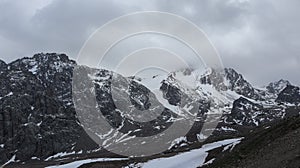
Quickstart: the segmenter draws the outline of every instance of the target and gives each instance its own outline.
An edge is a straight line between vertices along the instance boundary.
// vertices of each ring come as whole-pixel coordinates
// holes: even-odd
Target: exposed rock
[[[264,99],[262,94],[260,90],[254,88],[249,82],[245,80],[243,76],[235,71],[234,69],[230,68],[225,68],[224,71],[219,71],[212,69],[211,68],[210,73],[205,74],[207,75],[202,76],[200,80],[202,84],[210,84],[217,88],[219,90],[224,90],[222,91],[230,90],[248,98],[256,100],[262,100]]]
[[[299,87],[290,85],[287,85],[279,94],[276,100],[276,102],[287,103],[295,104],[299,104],[300,102],[300,92]]]
[[[270,83],[266,88],[270,93],[278,95],[281,91],[289,85],[291,85],[291,83],[289,81],[281,79],[282,80],[278,80],[280,81]]]
[[[16,154],[16,159],[22,161],[30,159],[32,157],[45,158],[56,153],[70,150],[79,137],[78,132],[82,129],[76,120],[74,107],[72,106],[71,87],[72,69],[75,62],[68,59],[67,55],[61,54],[38,54],[31,58],[25,58],[17,60],[7,65],[1,63],[0,97],[0,144],[4,144],[4,148],[5,152],[1,154],[0,162],[2,163]]]

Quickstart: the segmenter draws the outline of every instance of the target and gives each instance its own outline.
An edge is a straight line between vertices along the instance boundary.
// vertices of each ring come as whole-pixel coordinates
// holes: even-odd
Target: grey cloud
[[[37,4],[38,0],[30,0],[23,3],[12,0],[5,0],[0,2],[0,58],[9,62],[17,58],[25,56],[29,56],[37,52],[64,52],[74,58],[85,41],[94,30],[108,21],[116,17],[132,12],[147,10],[156,10],[174,13],[187,18],[204,30],[218,50],[225,66],[234,68],[246,76],[249,80],[257,85],[262,85],[268,82],[284,78],[290,80],[296,84],[300,84],[299,72],[300,68],[300,22],[299,24],[300,16],[297,8],[300,6],[300,1],[295,0],[287,1],[280,0],[276,1],[270,0],[192,0],[188,1],[170,0],[129,0],[125,1],[119,0],[103,0],[99,1],[95,0],[86,1],[74,0],[55,0],[42,4]]]

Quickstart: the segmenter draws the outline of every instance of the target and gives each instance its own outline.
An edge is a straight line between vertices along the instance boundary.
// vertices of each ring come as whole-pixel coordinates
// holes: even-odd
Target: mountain
[[[175,120],[180,120],[189,116],[190,114],[177,110],[187,108],[195,111],[196,122],[188,126],[192,128],[184,137],[180,137],[176,134],[172,135],[171,141],[167,143],[170,147],[168,152],[177,152],[183,149],[188,150],[200,140],[209,136],[212,130],[203,126],[206,119],[209,125],[217,122],[218,126],[208,139],[210,141],[221,138],[242,136],[254,130],[261,125],[281,120],[287,117],[298,115],[300,111],[298,107],[300,100],[299,87],[294,86],[287,81],[274,82],[262,89],[255,88],[240,74],[230,67],[223,70],[207,69],[203,72],[199,70],[181,70],[165,75],[157,75],[147,79],[136,77],[124,77],[114,72],[103,69],[94,69],[78,65],[64,54],[48,53],[39,53],[30,58],[26,57],[7,64],[0,59],[0,163],[5,163],[13,158],[14,162],[10,163],[17,165],[23,162],[29,164],[33,162],[49,164],[58,164],[65,156],[70,161],[93,155],[94,157],[115,155],[100,148],[91,138],[85,130],[89,127],[81,122],[82,118],[75,111],[74,102],[92,103],[72,94],[72,89],[89,88],[80,94],[90,96],[95,93],[97,105],[111,127],[129,136],[145,137],[158,134],[166,130],[174,124]],[[146,111],[149,118],[155,118],[149,122],[135,121],[140,118],[131,118],[125,111],[137,112]],[[73,78],[73,72],[83,73],[80,79]],[[155,83],[158,87],[158,91],[153,93],[150,89]],[[162,111],[158,117],[155,113],[157,107]],[[105,138],[109,139],[114,136],[110,131]],[[89,114],[88,110],[78,108],[85,114]],[[75,79],[78,85],[71,86]],[[89,122],[94,121],[91,117]],[[113,142],[107,141],[108,144]]]
[[[282,80],[280,80],[276,82],[272,82],[265,88],[269,91],[268,92],[275,94],[278,94],[285,88],[289,85],[291,85],[291,83],[289,81],[281,79]]]
[[[82,128],[78,125],[72,101],[71,92],[71,82],[73,65],[76,63],[68,59],[67,55],[47,54],[38,54],[33,57],[20,59],[6,65],[0,66],[3,72],[0,85],[1,90],[0,105],[0,144],[2,144],[0,159],[2,163],[8,160],[15,154],[19,160],[28,160],[34,157],[40,157],[44,158],[72,147],[78,138],[78,134]]]
[[[222,72],[218,72],[214,70],[211,70],[211,73],[205,74],[207,75],[202,76],[201,80],[202,84],[212,84],[217,88],[221,88],[221,90],[228,90],[233,91],[238,94],[251,99],[256,100],[264,100],[264,95],[263,91],[255,88],[247,81],[244,78],[241,74],[237,73],[234,69],[230,68],[225,68]],[[216,77],[217,76],[222,76],[223,81],[221,81],[218,83],[211,83],[210,81]]]

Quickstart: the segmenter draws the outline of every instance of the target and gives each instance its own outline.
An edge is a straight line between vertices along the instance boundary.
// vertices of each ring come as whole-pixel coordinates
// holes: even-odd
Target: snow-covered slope
[[[236,138],[234,139],[228,139],[207,144],[203,145],[201,148],[189,151],[189,152],[180,153],[174,156],[166,158],[162,158],[151,160],[145,163],[138,163],[134,164],[137,166],[131,165],[132,168],[134,167],[149,168],[163,167],[166,168],[184,167],[189,168],[196,168],[210,163],[213,162],[213,159],[207,162],[205,162],[207,156],[209,151],[222,146],[224,151],[233,149],[235,145],[237,145],[244,138]]]

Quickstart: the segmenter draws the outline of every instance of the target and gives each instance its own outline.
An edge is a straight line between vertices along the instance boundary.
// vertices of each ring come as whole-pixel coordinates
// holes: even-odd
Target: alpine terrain
[[[49,53],[39,53],[30,58],[26,57],[9,63],[0,60],[0,165],[7,167],[81,167],[85,168],[104,167],[215,167],[300,167],[300,149],[299,139],[300,127],[299,117],[300,111],[300,88],[285,80],[275,81],[262,88],[256,88],[240,74],[231,68],[219,69],[207,68],[203,70],[193,69],[181,69],[166,75],[160,74],[146,78],[135,76],[126,77],[105,69],[95,69],[84,66],[78,65],[65,54]],[[124,146],[131,138],[123,138],[123,134],[129,137],[144,137],[153,136],[152,142],[161,141],[156,135],[168,130],[179,120],[183,121],[190,116],[194,117],[194,122],[187,122],[184,126],[190,128],[186,134],[180,135],[176,131],[169,134],[169,140],[163,144],[168,149],[158,154],[141,157],[127,157],[107,151],[105,147],[118,142]],[[101,135],[89,130],[94,127],[88,123],[97,123],[97,116],[93,116],[90,109],[93,104],[87,97],[95,95],[95,103],[107,122],[116,132],[108,130]],[[134,113],[143,112],[153,120],[149,121],[137,121],[138,115],[130,116],[127,111]],[[132,146],[125,148],[120,148],[120,153],[130,152]],[[103,139],[102,145],[98,145],[93,137]],[[154,92],[150,89],[154,85],[158,86],[158,91]],[[133,146],[138,147],[148,142],[139,142]],[[153,112],[160,108],[161,114],[157,116]],[[152,148],[142,150],[143,153],[151,152]],[[78,75],[82,78],[73,78],[74,74]]]

